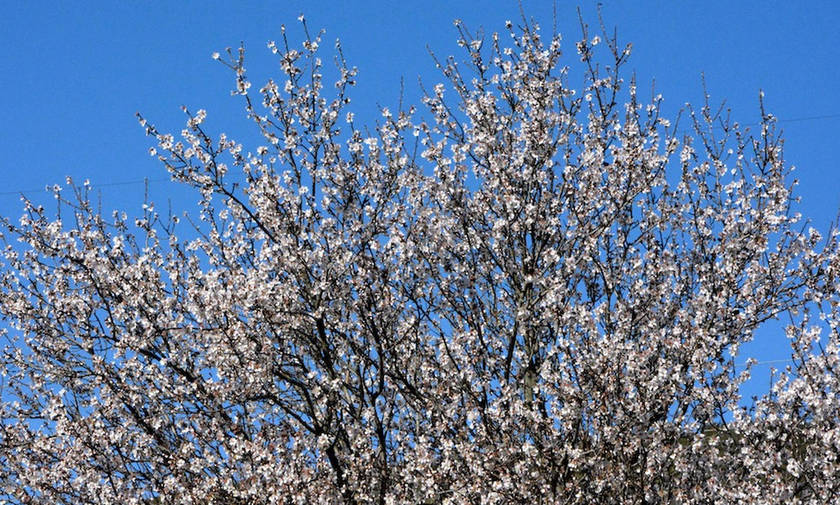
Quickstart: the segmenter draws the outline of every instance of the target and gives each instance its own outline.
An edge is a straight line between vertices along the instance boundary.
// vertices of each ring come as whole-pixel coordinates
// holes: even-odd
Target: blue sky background
[[[519,18],[517,1],[398,1],[150,2],[16,2],[5,0],[0,18],[0,191],[0,215],[19,215],[21,190],[38,202],[52,200],[42,189],[47,184],[62,183],[66,175],[101,186],[103,206],[139,213],[144,191],[143,183],[121,184],[151,178],[150,196],[158,205],[172,198],[175,209],[190,207],[189,195],[166,180],[165,170],[148,155],[149,142],[133,115],[139,111],[162,130],[179,132],[184,119],[179,106],[207,109],[210,130],[227,132],[235,138],[248,131],[240,100],[228,94],[234,83],[229,71],[210,58],[211,52],[245,43],[251,79],[257,89],[276,67],[264,45],[268,40],[280,38],[279,25],[286,24],[295,43],[300,35],[296,17],[304,12],[311,29],[325,28],[324,61],[328,63],[333,40],[340,37],[348,61],[361,70],[351,106],[359,118],[374,117],[377,104],[396,108],[401,76],[406,80],[405,102],[419,104],[418,75],[429,85],[439,80],[425,46],[444,56],[457,51],[452,20],[459,17],[472,29],[483,27],[486,33],[503,30],[505,20]],[[840,128],[840,2],[732,1],[637,1],[603,2],[605,25],[617,28],[620,41],[633,42],[634,50],[627,70],[635,70],[641,90],[654,80],[671,114],[688,101],[699,103],[702,97],[701,72],[715,101],[725,99],[739,122],[752,123],[758,119],[758,91],[765,90],[767,110],[783,120],[787,162],[796,165],[802,214],[811,217],[817,229],[825,230],[840,208],[840,170],[836,153]],[[555,4],[558,24],[571,53],[580,33],[575,2],[523,0],[525,12],[550,29]],[[785,339],[770,331],[747,350],[764,361],[788,357]],[[579,2],[586,22],[597,26],[596,2]],[[769,364],[759,366],[753,374],[766,384]]]

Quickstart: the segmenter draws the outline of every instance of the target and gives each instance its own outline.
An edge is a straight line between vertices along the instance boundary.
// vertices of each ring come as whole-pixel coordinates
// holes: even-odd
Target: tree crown
[[[169,174],[198,193],[200,210],[188,226],[148,205],[140,219],[98,214],[85,185],[74,188],[58,218],[28,201],[20,222],[4,219],[0,314],[11,325],[4,350],[0,480],[10,503],[707,503],[713,495],[727,502],[827,503],[838,493],[838,243],[833,229],[824,239],[793,211],[789,176],[772,115],[765,113],[753,134],[707,103],[671,121],[661,116],[661,96],[645,101],[622,71],[631,50],[609,35],[584,32],[572,51],[525,19],[506,25],[509,47],[497,33],[482,39],[456,21],[464,59],[435,60],[446,81],[426,91],[422,108],[382,109],[380,121],[369,129],[357,127],[347,105],[357,74],[335,45],[336,82],[325,85],[320,35],[268,44],[280,63],[281,76],[254,92],[246,74],[244,49],[214,55],[235,75],[235,88],[260,136],[253,147],[205,130],[206,111],[191,112],[178,138],[139,118]],[[788,314],[794,366],[753,406],[744,408],[738,390],[750,372],[734,367],[739,349],[764,321]],[[572,63],[582,69],[583,87],[570,86]],[[810,319],[813,312],[827,322],[827,335]]]

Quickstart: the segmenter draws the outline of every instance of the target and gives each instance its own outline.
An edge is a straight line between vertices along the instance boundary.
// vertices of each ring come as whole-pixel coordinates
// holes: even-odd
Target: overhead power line
[[[830,114],[824,115],[801,117],[797,118],[782,119],[778,119],[778,122],[797,122],[815,120],[831,119],[840,118],[840,114]]]
[[[169,181],[169,178],[146,178],[140,179],[97,184],[90,184],[89,188],[97,188],[134,185],[145,184],[155,182],[162,182]],[[28,193],[51,192],[53,191],[53,186],[51,185],[36,189],[32,188],[28,189],[23,189],[11,191],[4,191],[0,192],[0,196],[24,195]]]
[[[774,359],[772,360],[753,361],[752,366],[761,365],[790,363],[794,361],[791,359]],[[742,367],[742,368],[747,366],[746,361],[741,363],[736,363],[735,366],[738,367]]]
[[[164,182],[172,179],[166,178],[145,178],[139,179],[97,184],[91,184],[90,188],[98,188],[135,185],[144,184],[154,182]],[[809,116],[786,118],[777,118],[776,121],[780,123],[788,123],[832,119],[836,119],[840,118],[840,113]],[[29,193],[48,192],[52,191],[52,186],[47,186],[35,189],[36,188],[14,190],[0,191],[0,196],[17,196]],[[740,124],[745,127],[756,126],[759,124],[757,123]]]

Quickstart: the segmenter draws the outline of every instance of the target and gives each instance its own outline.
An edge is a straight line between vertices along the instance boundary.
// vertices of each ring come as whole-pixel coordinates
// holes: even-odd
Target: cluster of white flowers
[[[200,196],[200,216],[186,232],[148,204],[134,229],[124,213],[101,217],[83,187],[59,193],[64,221],[29,203],[20,221],[3,220],[0,316],[8,323],[0,383],[0,501],[12,504],[232,504],[563,503],[574,504],[835,503],[840,492],[840,260],[837,233],[811,233],[791,209],[793,200],[772,117],[765,112],[759,140],[733,128],[714,130],[709,107],[693,113],[697,139],[679,137],[660,113],[660,97],[646,105],[620,74],[630,51],[608,36],[585,33],[576,45],[586,79],[583,89],[571,89],[559,33],[545,43],[539,28],[506,22],[513,46],[505,48],[496,34],[483,41],[456,22],[467,61],[447,60],[439,66],[447,80],[425,97],[426,121],[414,109],[384,110],[374,130],[356,129],[348,95],[357,75],[337,47],[335,95],[325,96],[317,36],[294,48],[286,39],[268,45],[280,60],[281,78],[264,85],[253,102],[242,51],[212,55],[235,72],[236,88],[263,139],[250,150],[226,136],[206,133],[206,112],[191,113],[179,140],[140,120],[158,144],[150,152]],[[749,372],[736,371],[734,357],[764,321],[787,317],[793,363],[749,409],[738,393]]]

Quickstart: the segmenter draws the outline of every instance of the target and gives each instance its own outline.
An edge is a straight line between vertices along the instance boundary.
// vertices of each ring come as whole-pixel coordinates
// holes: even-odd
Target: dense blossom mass
[[[482,39],[456,21],[463,57],[435,60],[446,82],[426,89],[422,108],[383,109],[374,127],[359,127],[347,106],[357,73],[335,45],[335,66],[321,67],[321,35],[268,44],[280,63],[281,76],[252,91],[240,49],[212,55],[235,73],[235,86],[259,135],[252,143],[208,133],[203,110],[191,112],[180,136],[163,133],[140,117],[157,146],[152,150],[174,179],[194,189],[201,207],[180,221],[147,203],[140,219],[101,215],[84,185],[55,190],[61,203],[59,215],[28,201],[20,220],[3,220],[0,313],[4,322],[0,420],[0,501],[11,504],[539,504],[837,503],[840,499],[840,308],[840,252],[837,232],[817,233],[795,211],[792,183],[770,113],[752,130],[740,127],[707,103],[669,121],[660,115],[661,97],[643,99],[622,71],[631,51],[611,37],[584,32],[571,48],[524,19]],[[782,319],[793,357],[766,394],[749,402],[738,393],[750,372],[739,349],[765,321]]]

